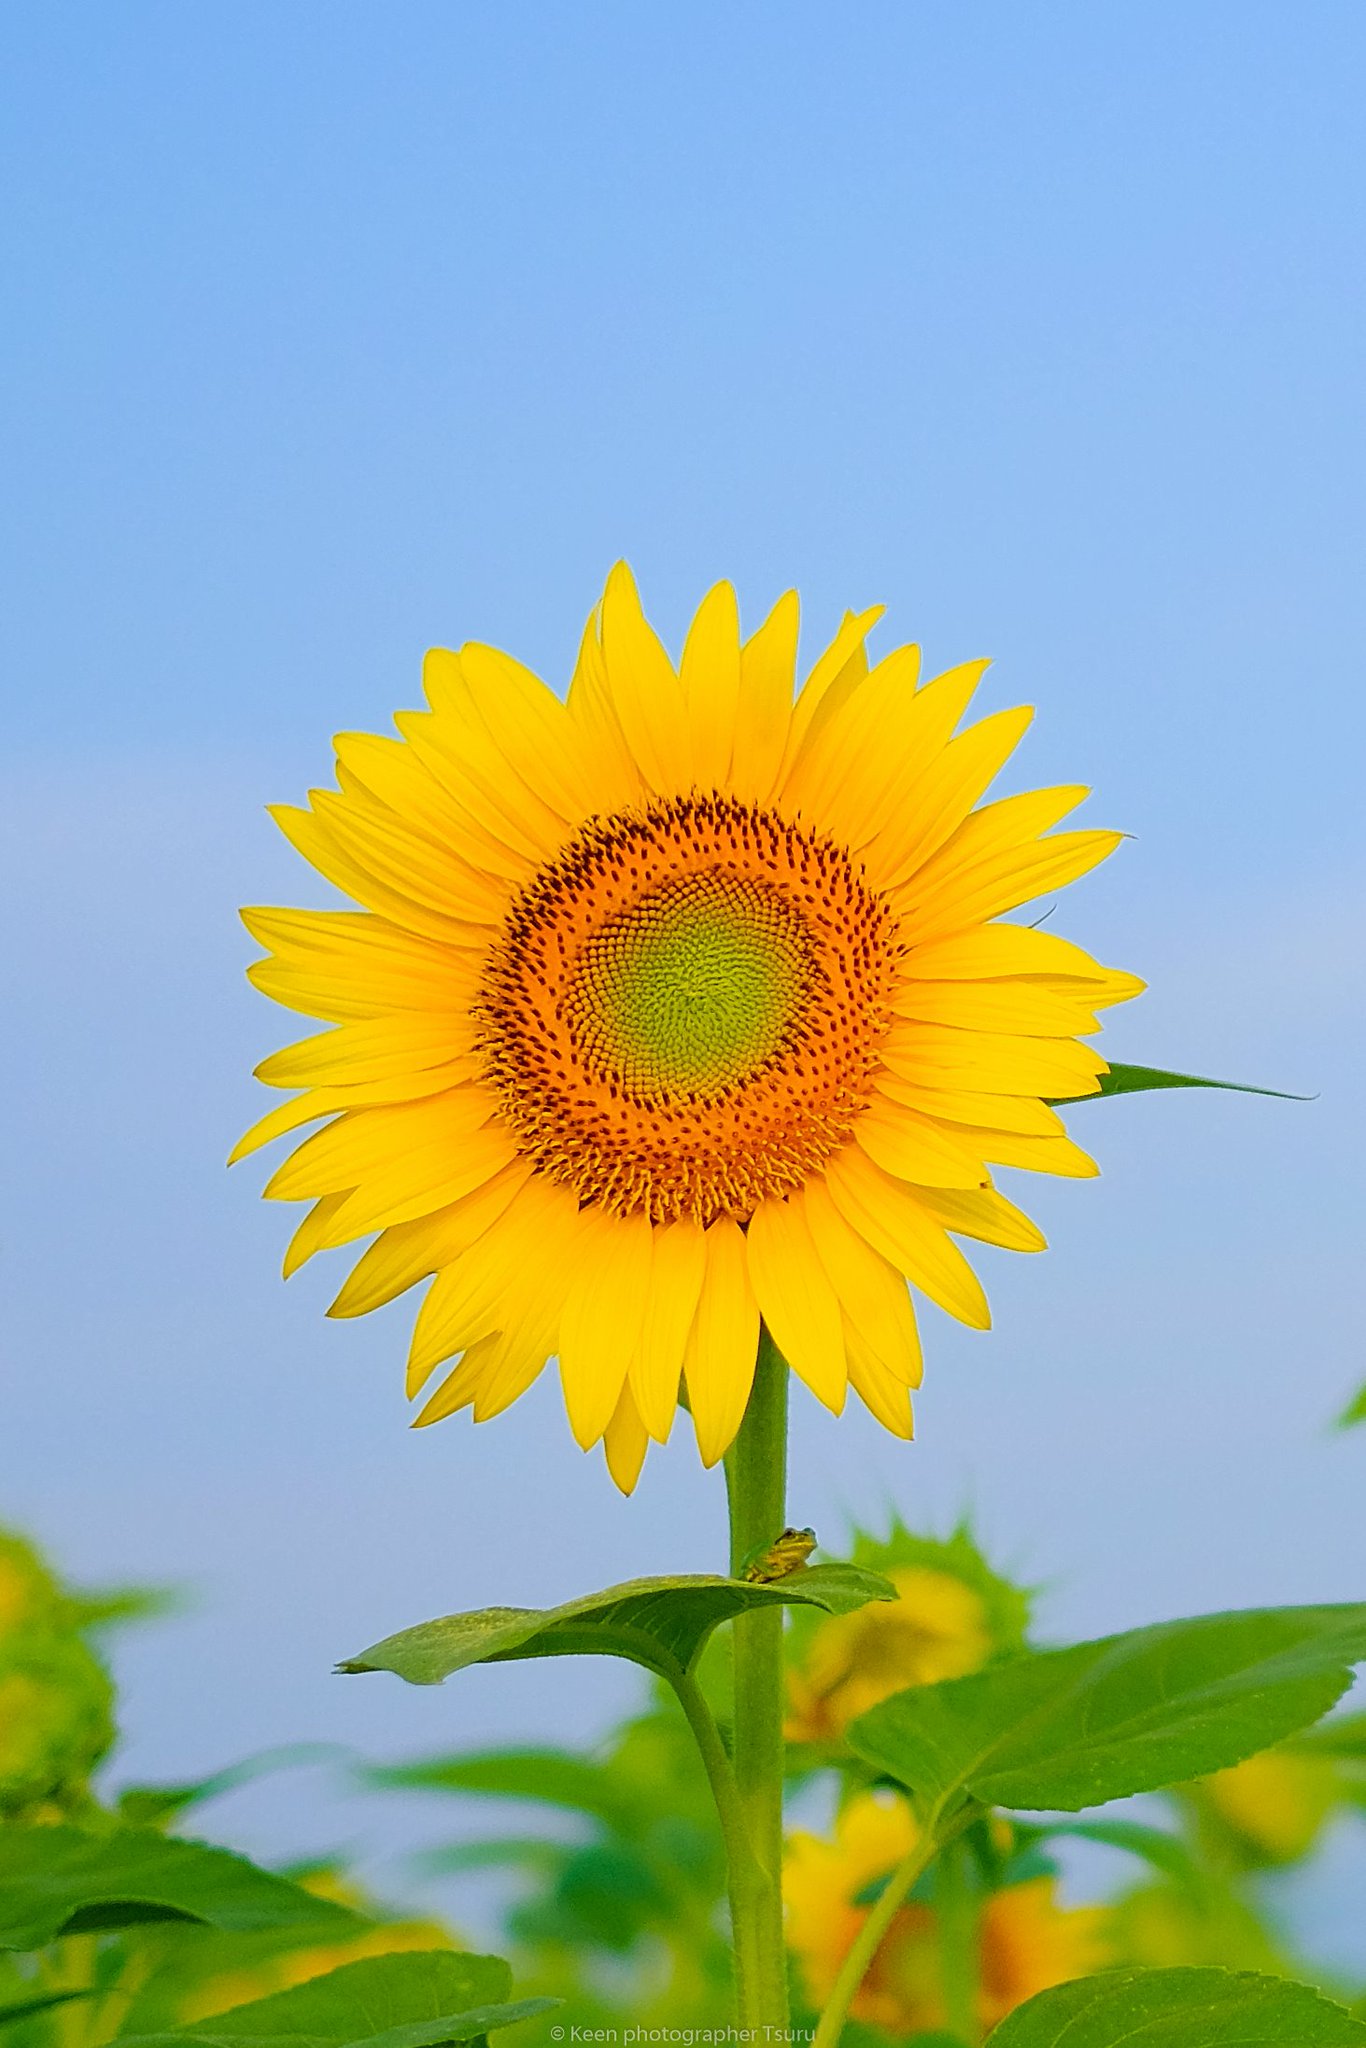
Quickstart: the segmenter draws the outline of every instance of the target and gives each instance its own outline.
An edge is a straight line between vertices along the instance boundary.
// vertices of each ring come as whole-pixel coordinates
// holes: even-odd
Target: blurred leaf
[[[1267,1088],[1235,1083],[1144,1066],[1112,1062],[1107,1072],[1098,1077],[1098,1091],[1085,1096],[1052,1098],[1056,1102],[1075,1104],[1104,1097],[1147,1091],[1193,1088],[1213,1089],[1301,1102],[1310,1101],[1313,1097]]]
[[[554,1873],[574,1845],[551,1841],[539,1837],[507,1836],[452,1843],[425,1850],[412,1859],[414,1866],[428,1874],[456,1874],[467,1871],[504,1868],[534,1871],[541,1874]]]
[[[1347,1761],[1366,1761],[1366,1710],[1332,1717],[1316,1727],[1295,1736],[1289,1746],[1297,1753],[1311,1753],[1322,1757],[1337,1758]]]
[[[1337,1428],[1344,1429],[1366,1422],[1366,1384],[1363,1385],[1357,1394],[1337,1418]]]
[[[1272,1977],[1203,1968],[1109,1971],[1043,1991],[1015,2010],[990,2036],[989,2048],[1073,2048],[1117,2048],[1142,2041],[1146,2048],[1366,2048],[1366,2027],[1307,1986]]]
[[[237,2044],[254,2043],[264,2048],[434,2048],[434,2044],[464,2042],[550,2009],[558,2000],[536,1999],[505,2003],[511,1972],[501,1959],[443,1950],[398,1953],[349,1964],[305,1983],[171,2031],[120,2037],[120,2048],[183,2048],[189,2043],[237,2048]]]
[[[792,1574],[791,1578],[761,1585],[707,1574],[634,1580],[547,1610],[496,1608],[437,1619],[391,1636],[338,1667],[345,1674],[388,1669],[413,1684],[435,1684],[459,1670],[478,1663],[572,1654],[606,1654],[633,1661],[669,1680],[689,1670],[709,1635],[720,1623],[761,1607],[792,1604],[816,1606],[829,1613],[850,1612],[872,1600],[896,1597],[886,1580],[852,1565],[825,1564]]]
[[[323,1933],[354,1931],[359,1916],[227,1851],[136,1827],[98,1835],[64,1825],[0,1830],[0,1948],[35,1949],[66,1933],[94,1931],[158,1920],[189,1920],[225,1929],[252,1930],[296,1924],[313,1924]]]
[[[91,1997],[95,1992],[95,1987],[85,1987],[35,1995],[18,2002],[0,2005],[0,2027],[32,2017],[50,2008],[73,2001]]]
[[[847,1739],[857,1755],[933,1804],[967,1793],[985,1805],[1071,1811],[1213,1773],[1271,1745],[1325,1713],[1348,1687],[1351,1665],[1366,1656],[1366,1604],[1225,1613],[1159,1625],[1056,1651],[1028,1654],[970,1676],[902,1691],[851,1723]]]
[[[365,1783],[383,1789],[439,1790],[535,1802],[586,1814],[613,1823],[620,1822],[625,1808],[634,1819],[635,1801],[625,1800],[610,1765],[573,1751],[551,1747],[480,1751],[434,1758],[401,1765],[367,1767],[361,1772]]]
[[[195,1806],[275,1771],[345,1758],[351,1753],[342,1745],[329,1743],[301,1743],[268,1749],[197,1781],[162,1786],[148,1785],[125,1787],[116,1795],[120,1817],[134,1824],[164,1822]]]
[[[1130,1821],[1116,1820],[1046,1824],[1037,1832],[1048,1840],[1058,1836],[1087,1840],[1126,1851],[1141,1859],[1167,1876],[1183,1881],[1195,1878],[1198,1873],[1190,1852],[1180,1838],[1165,1830]]]
[[[101,1629],[162,1618],[185,1611],[191,1602],[183,1589],[168,1586],[73,1589],[67,1598],[75,1625],[79,1628]]]

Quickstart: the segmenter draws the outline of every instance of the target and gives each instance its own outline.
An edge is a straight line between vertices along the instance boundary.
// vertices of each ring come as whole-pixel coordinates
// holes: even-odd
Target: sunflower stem
[[[740,2024],[745,2027],[787,2029],[788,1995],[782,1904],[783,1792],[785,1754],[783,1724],[783,1615],[776,1606],[737,1617],[732,1626],[734,1673],[733,1767],[748,1840],[757,1866],[757,1882],[732,1898]],[[753,1388],[741,1427],[726,1460],[730,1526],[730,1571],[738,1577],[749,1554],[775,1541],[785,1525],[788,1367],[765,1327],[761,1329]]]
[[[948,1843],[955,1841],[982,1809],[969,1799],[950,1818],[935,1814],[924,1828],[913,1848],[894,1870],[845,1957],[813,2037],[812,2048],[837,2048],[852,2004],[890,1927],[914,1886]]]

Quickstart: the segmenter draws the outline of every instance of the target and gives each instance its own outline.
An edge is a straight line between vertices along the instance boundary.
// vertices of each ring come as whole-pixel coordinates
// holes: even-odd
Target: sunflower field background
[[[481,1664],[427,1689],[333,1669],[378,1660],[388,1631],[496,1602],[545,1609],[637,1576],[726,1572],[726,1503],[685,1412],[638,1472],[632,1418],[566,1407],[552,1368],[490,1422],[408,1431],[402,1384],[412,1297],[325,1321],[362,1245],[337,1237],[281,1286],[282,1217],[222,1162],[265,1105],[251,1076],[306,1032],[251,989],[239,904],[344,908],[263,815],[330,781],[329,741],[420,710],[425,648],[503,648],[567,695],[587,609],[623,555],[675,660],[703,593],[729,579],[748,635],[798,586],[802,676],[856,608],[887,604],[869,660],[916,639],[929,678],[991,653],[971,717],[1037,716],[990,795],[1094,784],[1071,829],[1126,833],[1097,872],[1005,914],[1129,971],[1108,994],[1102,1057],[1221,1077],[1303,1098],[1182,1090],[1066,1108],[1099,1181],[1027,1174],[996,1144],[990,1174],[1049,1242],[1041,1259],[971,1242],[994,1328],[974,1330],[921,1292],[914,1442],[889,1434],[899,1399],[863,1357],[841,1416],[796,1313],[787,1518],[816,1537],[782,1631],[790,2025],[804,2038],[917,1835],[895,1771],[952,1685],[1009,1686],[1032,1658],[1121,1633],[1127,1686],[1186,1651],[1128,1640],[1167,1617],[1361,1601],[1366,1398],[1360,1331],[1362,540],[1361,11],[1347,2],[970,9],[876,0],[843,19],[803,1],[322,7],[73,3],[11,10],[0,30],[8,600],[4,612],[8,1160],[0,1228],[0,2048],[387,2036],[390,2048],[461,2039],[700,2038],[730,2023],[725,1866],[706,1777],[669,1686],[619,1658]],[[1130,1971],[1248,1972],[1331,2001],[1265,2008],[1266,2039],[1351,2042],[1366,2028],[1366,1735],[1342,1680],[1356,1641],[1306,1619],[1278,1677],[1305,1701],[1229,1769],[1171,1768],[1150,1792],[1020,1809],[1000,1787],[907,1893],[852,2002],[845,2041],[970,2048],[1057,1983],[1124,1984]],[[723,1626],[699,1656],[698,1693],[726,1740],[735,1714]],[[341,759],[365,793],[384,765],[369,741]],[[1231,1636],[1205,1648],[1225,1672],[1255,1661]],[[574,763],[536,742],[526,758],[552,779]]]

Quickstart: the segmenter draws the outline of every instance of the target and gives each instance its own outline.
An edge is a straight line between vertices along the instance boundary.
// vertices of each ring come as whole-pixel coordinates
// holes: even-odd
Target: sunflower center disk
[[[678,878],[610,920],[587,940],[566,1008],[572,1034],[588,1069],[640,1096],[713,1097],[746,1080],[777,1050],[797,1013],[808,977],[806,939],[800,919],[775,891],[746,877],[717,871]]]
[[[894,922],[844,852],[764,810],[711,797],[682,799],[592,822],[523,891],[490,958],[476,1013],[485,1072],[524,1151],[544,1174],[619,1215],[645,1212],[653,1220],[747,1218],[766,1195],[795,1189],[845,1143],[869,1094],[897,950]]]

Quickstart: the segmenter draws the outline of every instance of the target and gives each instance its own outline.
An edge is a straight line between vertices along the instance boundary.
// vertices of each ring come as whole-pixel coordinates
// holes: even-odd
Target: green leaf
[[[544,1877],[553,1874],[572,1850],[573,1844],[549,1841],[541,1837],[503,1836],[450,1843],[419,1852],[412,1860],[415,1867],[428,1874],[452,1874],[485,1869],[528,1870]]]
[[[1013,2012],[990,2036],[989,2048],[1069,2048],[1171,2048],[1366,2048],[1366,2026],[1307,1986],[1274,1977],[1209,1968],[1111,1971],[1042,1991]]]
[[[0,2027],[26,2019],[51,2008],[65,2003],[90,1997],[95,1994],[95,1986],[52,1992],[30,1997],[15,2003],[0,2005]]]
[[[469,1752],[390,1766],[365,1767],[362,1781],[378,1789],[450,1791],[545,1804],[617,1823],[627,1803],[634,1816],[636,1801],[624,1802],[610,1766],[574,1751],[549,1747]]]
[[[256,1930],[291,1925],[316,1925],[322,1934],[354,1931],[359,1916],[225,1850],[165,1836],[150,1828],[127,1828],[97,1835],[67,1825],[0,1831],[0,1949],[35,1949],[66,1933],[92,1931],[157,1920],[188,1920],[228,1930]]]
[[[1366,1711],[1335,1716],[1321,1725],[1295,1737],[1289,1746],[1298,1754],[1308,1754],[1356,1762],[1366,1762]]]
[[[345,1757],[349,1754],[344,1745],[328,1743],[298,1743],[264,1751],[199,1780],[167,1785],[136,1785],[123,1788],[117,1796],[119,1816],[132,1824],[165,1822],[192,1807],[275,1771],[306,1766]]]
[[[1336,1426],[1340,1429],[1347,1429],[1366,1422],[1366,1383],[1361,1388],[1338,1417]]]
[[[812,1605],[830,1613],[846,1613],[874,1600],[897,1597],[887,1580],[850,1564],[824,1564],[764,1584],[700,1575],[634,1580],[547,1610],[496,1608],[434,1620],[391,1636],[337,1668],[346,1674],[388,1669],[413,1684],[438,1684],[453,1672],[479,1663],[571,1654],[606,1654],[631,1660],[669,1680],[691,1669],[711,1632],[721,1623],[761,1607],[790,1604]]]
[[[1040,1836],[1049,1839],[1060,1837],[1087,1840],[1126,1851],[1180,1882],[1197,1879],[1197,1868],[1186,1845],[1171,1832],[1131,1821],[1115,1820],[1090,1822],[1050,1823],[1037,1830]]]
[[[1304,1102],[1314,1097],[1267,1088],[1234,1083],[1145,1066],[1111,1062],[1107,1072],[1099,1077],[1098,1091],[1085,1096],[1052,1098],[1054,1102],[1076,1103],[1135,1092],[1191,1088],[1204,1088]]]
[[[507,2003],[511,1972],[501,1959],[445,1950],[393,1954],[352,1963],[305,1983],[171,2031],[120,2037],[120,2048],[183,2048],[192,2043],[214,2048],[241,2048],[241,2044],[256,2044],[256,2048],[402,2048],[422,2048],[475,2040],[491,2031],[551,2009],[561,2001],[541,1998]]]
[[[972,1676],[911,1688],[880,1703],[851,1724],[846,1740],[863,1760],[912,1789],[926,1806],[945,1806],[967,1793],[982,1803],[1026,1810],[1075,1810],[1205,1775],[1231,1765],[1319,1719],[1347,1689],[1352,1664],[1366,1657],[1366,1604],[1234,1612],[1163,1624],[1064,1649],[1021,1656]]]

